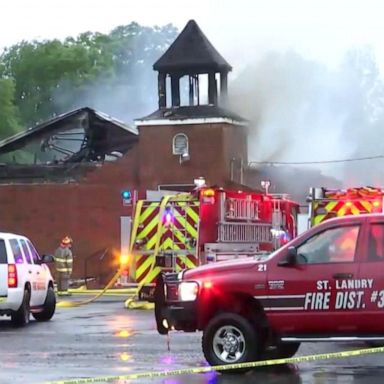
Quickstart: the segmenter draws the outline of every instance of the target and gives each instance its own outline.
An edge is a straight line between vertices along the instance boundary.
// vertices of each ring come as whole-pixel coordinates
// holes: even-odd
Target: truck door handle
[[[333,275],[333,278],[336,279],[350,279],[354,276],[353,275],[352,273],[337,273]]]

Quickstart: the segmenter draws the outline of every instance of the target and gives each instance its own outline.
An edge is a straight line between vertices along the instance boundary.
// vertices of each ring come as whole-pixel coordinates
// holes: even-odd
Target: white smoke
[[[133,124],[134,119],[142,117],[152,112],[157,109],[157,76],[150,66],[137,69],[132,74],[122,74],[112,83],[107,79],[105,80],[101,77],[96,81],[79,93],[74,92],[72,84],[63,84],[54,97],[58,106],[63,105],[71,105],[70,109],[82,108],[86,106],[105,113],[111,116],[119,119],[129,124]],[[71,100],[69,104],[68,100],[69,96]]]
[[[384,88],[372,49],[366,47],[349,51],[339,69],[331,69],[317,62],[311,61],[294,52],[282,53],[269,53],[256,63],[242,72],[232,84],[231,93],[232,108],[250,120],[249,141],[249,160],[267,162],[315,162],[373,156],[384,154],[384,144],[379,140],[381,127],[384,123]],[[325,175],[339,178],[345,186],[356,185],[384,185],[384,175],[381,171],[384,160],[379,160],[311,165]]]

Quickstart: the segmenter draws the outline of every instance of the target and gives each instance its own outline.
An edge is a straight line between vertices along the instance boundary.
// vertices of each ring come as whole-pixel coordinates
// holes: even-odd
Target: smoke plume
[[[331,69],[317,62],[309,60],[294,52],[278,53],[269,53],[256,63],[247,67],[232,83],[231,94],[232,109],[250,120],[249,137],[249,161],[272,162],[316,162],[374,156],[384,154],[384,145],[380,139],[381,128],[384,123],[384,88],[372,49],[368,47],[362,47],[348,52],[339,68]],[[326,164],[305,165],[306,173],[311,169],[317,174],[339,179],[343,186],[370,185],[384,185],[384,175],[382,171],[384,159],[367,160]]]

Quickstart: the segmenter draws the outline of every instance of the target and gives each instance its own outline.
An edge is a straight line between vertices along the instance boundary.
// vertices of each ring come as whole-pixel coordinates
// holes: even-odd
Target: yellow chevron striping
[[[191,237],[196,238],[197,236],[197,232],[196,228],[191,225],[183,216],[175,216],[175,220],[177,220],[181,227],[185,228],[188,233],[189,233]]]
[[[197,223],[199,222],[199,214],[191,207],[190,207],[186,209],[186,212],[196,224]],[[200,206],[196,205],[197,208],[200,208],[198,207]]]
[[[196,213],[196,208],[200,207],[199,206],[199,202],[178,202],[173,205],[176,207],[181,207],[184,211],[190,215],[193,221],[197,222],[199,219],[198,213]]]
[[[355,206],[357,205],[353,204],[350,206],[350,210],[353,215],[359,215],[361,213],[359,208]]]
[[[143,256],[141,257],[146,257],[146,259],[136,270],[136,279],[139,279],[150,266],[153,261],[153,255],[148,255],[150,256]]]
[[[166,250],[170,250],[168,249],[174,250],[178,250],[181,248],[176,244],[175,244],[171,238],[167,238],[161,245],[161,249]]]
[[[363,206],[367,213],[371,213],[372,211],[372,206],[371,202],[365,200],[359,201],[361,202],[359,203]]]
[[[337,212],[337,216],[339,217],[347,215],[346,214],[347,208],[344,204]]]
[[[180,226],[185,229],[192,238],[197,238],[197,233],[196,229],[192,226],[186,221],[184,220],[180,220],[176,217],[175,216],[175,220],[177,220]],[[175,226],[171,229],[177,232],[175,233],[181,233],[179,234],[183,237],[183,241],[185,244],[187,239],[185,239],[180,229]]]
[[[195,268],[197,266],[193,261],[188,258],[188,256],[183,256],[183,261],[185,265],[189,268]]]
[[[197,265],[185,255],[178,255],[177,257],[179,262],[183,263],[184,264],[186,268],[195,268]],[[176,265],[176,271],[178,272],[183,269],[177,262]]]
[[[172,196],[173,197],[169,200],[172,202],[177,202],[182,201],[180,202],[189,201],[196,201],[196,197],[192,195],[192,194],[188,192],[183,192],[185,193],[180,193],[176,195]]]
[[[156,226],[158,222],[158,216],[155,216],[153,220],[146,224],[142,230],[140,232],[137,237],[139,239],[146,237]]]
[[[336,201],[330,201],[332,202],[328,202],[325,206],[325,210],[328,212],[332,212],[337,204],[340,202]]]
[[[159,274],[161,272],[161,268],[159,267],[154,267],[148,274],[145,279],[145,283],[147,283],[148,284],[153,282]]]
[[[187,243],[187,239],[185,237],[180,231],[178,228],[174,227],[172,229],[172,234],[174,238],[175,236],[179,243],[180,243],[184,244],[185,248],[188,244]],[[172,241],[173,241],[171,237],[170,239]],[[179,247],[178,249],[180,249]]]
[[[157,239],[158,234],[157,233],[153,235],[152,238],[149,239],[146,244],[146,249],[149,250],[153,249],[155,246]],[[162,236],[161,232],[159,235],[160,236]]]
[[[142,200],[139,200],[135,208],[133,221],[132,225],[132,229],[131,233],[130,238],[129,252],[131,253],[135,242],[135,238],[137,235],[139,223],[139,215],[142,208],[143,202]]]
[[[144,210],[142,210],[140,217],[140,223],[143,223],[154,211],[155,210],[159,207],[159,203],[157,202],[153,202],[146,206]]]
[[[325,219],[326,215],[318,215],[314,217],[313,220],[313,224],[316,225],[323,221]]]

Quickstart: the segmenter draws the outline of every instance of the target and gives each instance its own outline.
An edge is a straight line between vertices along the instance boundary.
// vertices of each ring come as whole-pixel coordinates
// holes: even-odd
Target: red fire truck
[[[251,256],[273,251],[297,235],[297,216],[300,206],[285,195],[280,195],[227,189],[203,187],[189,193],[181,193],[164,196],[158,201],[140,200],[135,204],[131,232],[131,252],[133,259],[130,271],[131,279],[143,285],[153,283],[160,272],[178,272],[187,268],[193,268],[199,265],[218,261]]]
[[[308,228],[316,225],[330,218],[339,217],[349,215],[354,215],[370,213],[379,213],[383,212],[383,207],[384,189],[373,187],[356,187],[358,188],[340,189],[311,188],[309,196],[309,219]]]
[[[177,274],[161,274],[157,281],[155,292],[155,314],[158,332],[163,335],[174,329],[186,332],[202,331],[202,347],[206,359],[211,366],[251,362],[256,360],[288,358],[294,355],[302,342],[349,342],[363,341],[380,345],[384,340],[384,242],[384,214],[368,214],[342,217],[325,221],[305,232],[266,258],[250,258],[235,263],[231,261],[203,266]],[[348,246],[344,246],[347,238]]]

